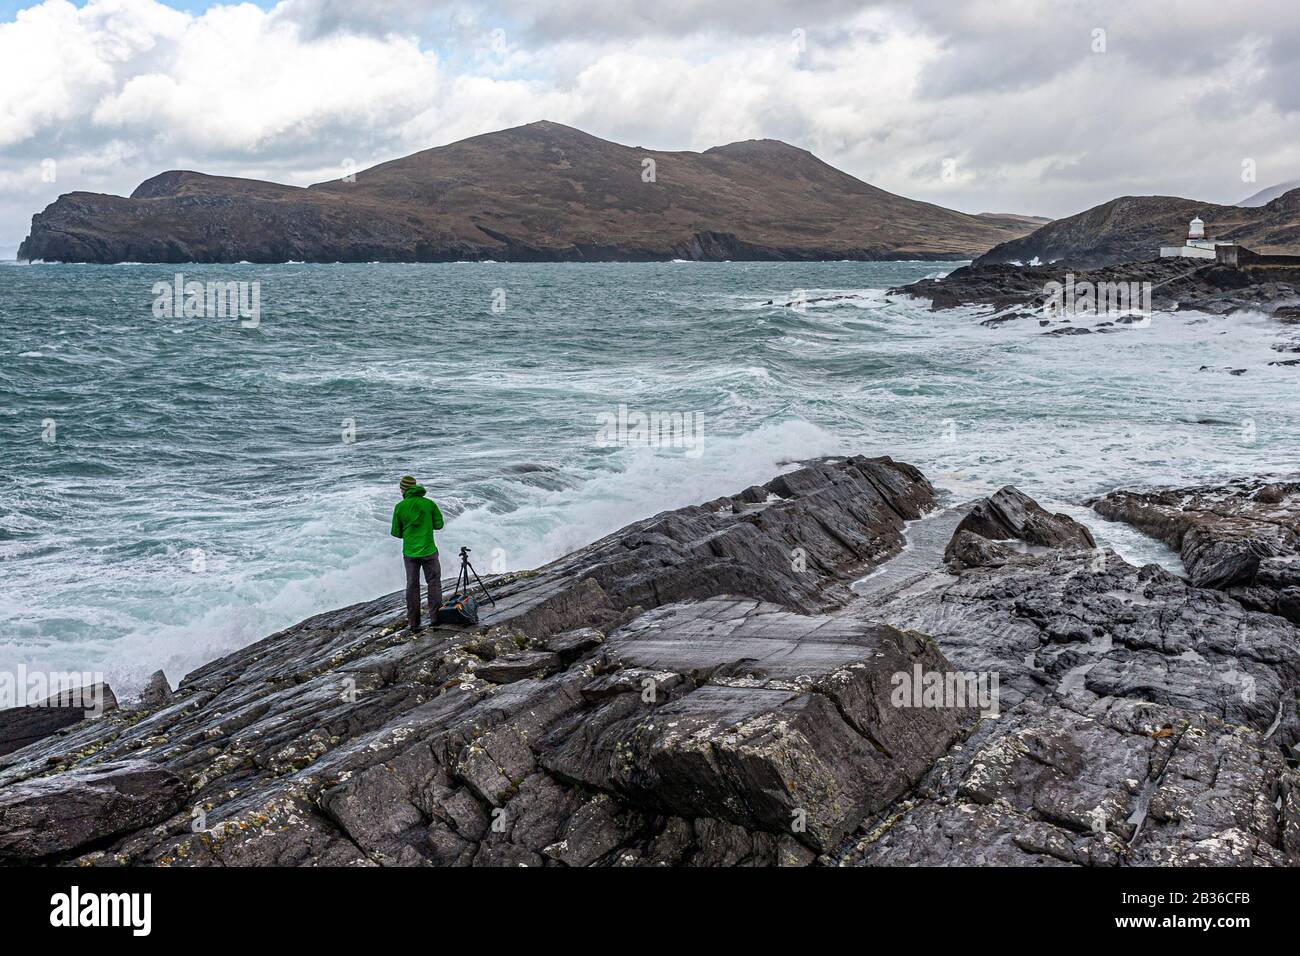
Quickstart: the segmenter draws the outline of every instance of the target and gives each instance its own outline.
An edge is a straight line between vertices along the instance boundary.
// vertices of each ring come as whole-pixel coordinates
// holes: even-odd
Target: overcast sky
[[[1300,19],[1295,0],[995,0],[798,0],[462,0],[285,0],[277,4],[92,0],[88,2],[0,0],[0,258],[12,257],[34,214],[67,190],[128,193],[142,180],[167,168],[183,168],[302,184],[338,177],[347,159],[363,167],[462,137],[541,119],[558,121],[622,143],[664,149],[700,149],[745,138],[782,138],[883,189],[961,209],[1064,216],[1125,194],[1169,194],[1229,203],[1300,173]]]

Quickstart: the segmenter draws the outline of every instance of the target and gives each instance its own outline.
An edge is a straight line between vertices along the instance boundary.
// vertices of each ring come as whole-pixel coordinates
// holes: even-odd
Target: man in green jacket
[[[414,631],[421,629],[419,578],[422,569],[427,587],[430,621],[436,623],[437,610],[442,601],[441,569],[433,534],[434,530],[443,528],[444,520],[439,508],[412,476],[407,475],[400,479],[399,486],[404,498],[394,507],[391,535],[402,539],[406,579],[406,598],[409,628]]]

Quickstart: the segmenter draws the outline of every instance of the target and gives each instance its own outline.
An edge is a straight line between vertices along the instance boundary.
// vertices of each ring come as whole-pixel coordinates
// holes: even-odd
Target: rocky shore
[[[1050,284],[1072,282],[1076,288],[1085,283],[1151,283],[1151,308],[1157,311],[1195,311],[1221,315],[1241,311],[1263,312],[1291,321],[1300,321],[1300,270],[1256,267],[1236,268],[1210,261],[1170,258],[1116,264],[1098,268],[1084,268],[1064,260],[1047,265],[975,264],[957,269],[941,279],[928,279],[890,290],[891,294],[910,295],[930,302],[934,310],[966,306],[989,306],[1005,322],[1016,318],[1058,319],[1047,308]]]
[[[1041,335],[1056,337],[1130,332],[1150,324],[1153,313],[1197,313],[1222,316],[1238,313],[1264,314],[1278,322],[1280,335],[1271,347],[1277,355],[1265,363],[1270,366],[1300,368],[1300,269],[1244,266],[1240,268],[1188,259],[1170,258],[1079,270],[1065,262],[1031,266],[975,263],[937,279],[928,279],[889,290],[889,295],[906,295],[930,302],[931,309],[980,308],[979,324],[992,329],[1010,325],[1037,327]],[[1202,366],[1199,371],[1243,375],[1249,369]],[[1149,288],[1149,301],[1143,300],[1142,287]]]
[[[1081,524],[1010,488],[957,509],[942,509],[921,472],[886,457],[818,460],[741,493],[637,522],[550,565],[489,580],[499,603],[477,628],[404,632],[401,594],[320,615],[210,664],[130,705],[49,732],[0,758],[0,864],[149,865],[1095,865],[1300,865],[1300,776],[1296,775],[1300,634],[1293,611],[1300,483],[1113,494],[1093,506],[1181,548],[1188,577],[1125,563]]]

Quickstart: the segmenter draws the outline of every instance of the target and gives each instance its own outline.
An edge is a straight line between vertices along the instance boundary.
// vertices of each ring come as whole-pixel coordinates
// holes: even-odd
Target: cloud
[[[0,25],[0,255],[11,255],[35,211],[74,188],[123,193],[164,168],[189,168],[303,184],[333,177],[348,158],[363,166],[482,132],[547,117],[635,146],[700,149],[741,138],[783,138],[882,188],[956,208],[1066,215],[1121,194],[1159,192],[1230,202],[1270,183],[1300,176],[1300,147],[1293,134],[1300,97],[1300,28],[1286,0],[1262,0],[1233,10],[1205,0],[1135,4],[1121,0],[972,0],[957,5],[939,0],[808,0],[796,5],[776,0],[549,1],[286,0],[267,10],[251,4],[217,4],[198,14],[181,12],[157,0],[46,0]],[[1258,169],[1258,183],[1240,179],[1246,159]]]

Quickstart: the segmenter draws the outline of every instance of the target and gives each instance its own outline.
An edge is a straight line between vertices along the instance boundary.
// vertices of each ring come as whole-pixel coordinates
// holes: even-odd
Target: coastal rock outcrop
[[[840,622],[825,614],[853,597],[847,584],[902,550],[906,523],[933,507],[933,490],[917,470],[900,462],[859,457],[814,463],[728,498],[646,519],[537,571],[500,576],[489,581],[498,604],[482,627],[405,633],[401,594],[318,616],[189,674],[157,710],[114,713],[28,747],[0,763],[0,792],[121,759],[146,760],[177,775],[189,792],[186,809],[89,851],[82,864],[371,864],[808,863],[855,827],[860,816],[897,798],[961,732],[969,714],[950,710],[907,725],[885,706],[889,666],[943,666],[933,643],[880,626]]]
[[[989,547],[1001,541],[1015,540],[1033,546],[1071,550],[1095,549],[1096,543],[1090,530],[1065,514],[1051,514],[1018,489],[1007,485],[991,496],[972,503],[966,515],[959,523],[944,556],[947,561],[964,561],[964,554],[972,566],[983,566],[1006,550]]]
[[[127,760],[91,765],[52,776],[35,777],[0,789],[0,862],[29,862],[58,857],[113,837],[159,823],[175,814],[182,807],[187,788],[176,775],[145,760]]]
[[[907,798],[863,825],[863,836],[840,856],[841,863],[876,865],[1300,865],[1300,847],[1293,838],[1300,782],[1295,769],[1300,730],[1295,707],[1300,686],[1300,630],[1279,617],[1249,609],[1221,592],[1194,586],[1155,566],[1134,568],[1108,549],[1054,550],[963,562],[956,577],[941,570],[917,577],[849,613],[929,634],[955,669],[997,676],[1002,717],[984,721],[965,743],[944,756]],[[958,554],[970,553],[976,536],[964,530],[953,539]]]
[[[1117,198],[1075,215],[1056,220],[1026,236],[1003,243],[975,260],[977,267],[990,264],[1067,261],[1081,269],[1149,259],[1161,244],[1180,243],[1186,235],[1188,222],[1196,215],[1211,223],[1216,238],[1242,243],[1260,252],[1294,252],[1300,245],[1300,189],[1291,189],[1259,207],[1224,206],[1176,197],[1158,196],[1129,196]]]
[[[161,707],[171,698],[172,694],[170,683],[162,670],[158,670],[151,675],[145,687],[134,703],[134,707],[153,710]]]
[[[1206,714],[1123,699],[1088,702],[1068,699],[1053,703],[1027,701],[993,734],[945,757],[916,797],[875,823],[841,860],[858,865],[1139,866],[1193,866],[1300,865],[1300,845],[1293,836],[1300,821],[1300,783],[1281,753],[1265,744],[1260,735]]]
[[[1300,625],[1300,482],[1244,481],[1226,485],[1163,490],[1145,493],[1118,490],[1089,503],[1098,513],[1113,520],[1124,521],[1178,550],[1192,585],[1225,590],[1245,606],[1274,613]]]
[[[906,294],[929,302],[933,310],[972,306],[990,306],[995,313],[980,323],[993,329],[1021,319],[1034,319],[1050,325],[1054,322],[1079,323],[1059,326],[1044,334],[1075,335],[1146,325],[1150,318],[1132,310],[1150,309],[1159,312],[1195,311],[1223,315],[1244,311],[1268,313],[1287,323],[1289,311],[1300,305],[1300,268],[1242,266],[1238,268],[1209,261],[1178,258],[1153,258],[1154,249],[1148,249],[1132,261],[1091,268],[1067,261],[1038,265],[1002,263],[978,263],[959,268],[938,279],[926,279],[890,290],[891,294]],[[1066,286],[1079,292],[1071,302],[1066,302]],[[1143,299],[1143,287],[1149,288],[1150,304]]]
[[[106,683],[96,683],[82,687],[68,688],[35,703],[0,710],[0,756],[21,748],[92,716],[97,716],[115,709],[119,705],[112,690]]]
[[[884,457],[819,460],[736,495],[647,518],[540,569],[490,578],[497,604],[480,626],[406,632],[401,593],[317,616],[188,674],[173,693],[69,727],[0,759],[0,855],[5,861],[91,865],[865,865],[998,863],[1020,865],[1300,865],[1300,778],[1296,777],[1300,631],[1292,622],[1152,566],[1137,568],[1099,547],[1086,527],[1009,487],[963,511],[936,512],[932,487],[916,469]],[[1289,489],[1251,492],[1289,501]]]
[[[718,598],[703,602],[671,605],[642,616],[609,638],[602,663],[617,676],[582,690],[598,704],[561,724],[549,739],[543,765],[562,778],[623,797],[632,804],[689,819],[712,816],[752,831],[795,832],[797,840],[822,853],[831,849],[869,812],[883,809],[915,783],[976,715],[968,707],[907,712],[890,705],[893,674],[945,669],[946,661],[925,637],[839,618],[795,615],[763,602]],[[644,704],[661,688],[666,703],[650,712]]]

